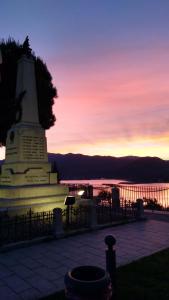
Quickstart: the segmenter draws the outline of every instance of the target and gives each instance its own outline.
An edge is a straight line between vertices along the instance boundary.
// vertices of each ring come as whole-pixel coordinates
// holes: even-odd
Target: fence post
[[[113,295],[114,297],[111,298],[115,299],[114,298],[116,295],[116,252],[113,248],[116,243],[116,239],[111,235],[109,235],[105,237],[105,244],[107,245],[108,249],[106,251],[106,269],[107,271],[110,275],[110,277],[112,285],[112,289]]]
[[[86,199],[93,199],[93,186],[91,185],[86,185],[85,187],[84,185],[82,189],[84,189],[84,193],[81,197],[81,198]]]
[[[97,223],[97,212],[96,208],[97,208],[94,200],[92,200],[93,203],[89,205],[89,225],[90,229],[94,229],[92,230],[96,229],[98,224]]]
[[[62,217],[62,209],[60,208],[56,208],[54,209],[53,210],[53,226],[54,236],[57,238],[62,237],[64,234],[63,226]]]
[[[32,213],[31,207],[29,211],[28,210],[29,222],[29,240],[33,239],[32,238],[32,217],[33,211]],[[15,220],[15,224],[17,227],[16,223],[17,225],[17,216],[16,214]]]
[[[144,212],[143,199],[138,199],[136,200],[137,206],[137,218],[140,219],[144,218]]]
[[[117,209],[121,208],[120,207],[120,192],[119,188],[115,186],[115,187],[112,188],[112,208]]]

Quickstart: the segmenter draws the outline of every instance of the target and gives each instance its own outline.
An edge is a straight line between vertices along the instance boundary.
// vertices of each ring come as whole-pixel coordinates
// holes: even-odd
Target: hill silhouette
[[[50,160],[58,171],[61,179],[69,180],[72,179],[95,179],[106,178],[123,179],[131,181],[140,182],[169,182],[169,161],[161,159],[157,157],[145,157],[129,156],[123,157],[101,156],[91,156],[79,154],[55,154],[49,153],[49,162]]]

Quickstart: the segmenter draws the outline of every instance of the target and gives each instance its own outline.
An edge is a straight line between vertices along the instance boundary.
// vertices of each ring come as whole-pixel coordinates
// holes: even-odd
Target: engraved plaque
[[[43,137],[39,136],[31,136],[25,135],[21,137],[21,141],[23,157],[24,160],[44,160],[46,157],[46,150],[45,152],[46,146],[45,140]]]

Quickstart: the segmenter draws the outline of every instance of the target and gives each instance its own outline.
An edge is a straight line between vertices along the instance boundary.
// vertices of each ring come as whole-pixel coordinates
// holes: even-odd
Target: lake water
[[[68,180],[62,181],[62,183],[75,184],[89,184],[95,186],[107,184],[120,184],[118,183],[122,182],[122,180],[116,179],[92,179],[90,180]],[[127,181],[126,182],[127,184]]]

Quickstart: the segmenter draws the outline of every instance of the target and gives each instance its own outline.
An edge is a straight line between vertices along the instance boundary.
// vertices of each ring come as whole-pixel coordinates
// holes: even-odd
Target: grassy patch
[[[168,249],[144,258],[125,266],[118,268],[117,273],[118,299],[121,300],[126,299],[149,300],[153,299],[154,300],[158,299],[159,300],[169,300],[169,249]]]
[[[160,252],[144,258],[132,263],[117,269],[117,284],[118,288],[117,290],[118,300],[169,300],[169,249]],[[56,294],[42,299],[46,300],[63,300],[65,299],[63,290],[62,292]]]

